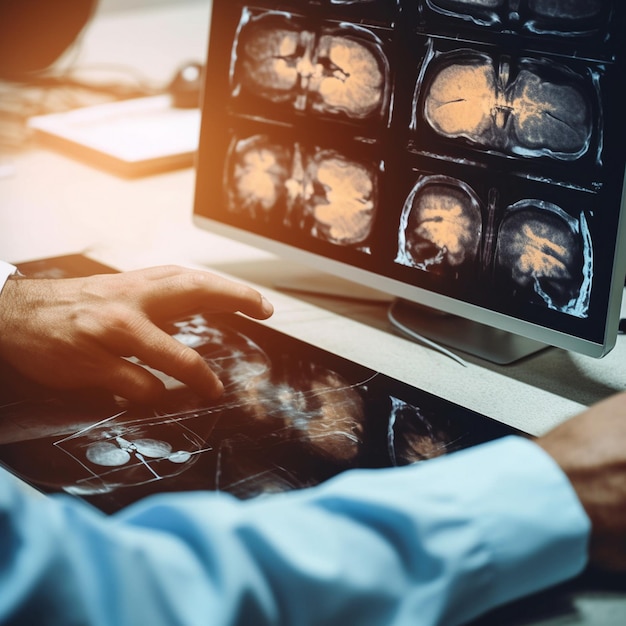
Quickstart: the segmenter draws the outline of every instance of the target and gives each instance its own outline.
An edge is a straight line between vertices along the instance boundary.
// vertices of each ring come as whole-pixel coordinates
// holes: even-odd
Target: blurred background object
[[[44,0],[4,0],[0,5],[0,78],[12,80],[23,80],[31,74],[47,68],[60,57],[65,50],[74,42],[93,14],[96,4],[96,0],[58,0],[51,2]]]
[[[28,121],[35,117],[67,112],[89,106],[169,94],[174,77],[184,64],[195,63],[200,67],[204,59],[211,1],[204,0],[0,0],[0,179],[14,173],[14,155],[32,147],[37,140]]]

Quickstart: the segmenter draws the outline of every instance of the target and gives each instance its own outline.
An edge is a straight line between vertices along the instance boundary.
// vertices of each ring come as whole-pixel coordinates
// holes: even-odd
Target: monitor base
[[[444,313],[398,298],[391,303],[388,312],[389,319],[393,326],[404,335],[417,341],[423,338],[455,350],[459,350],[487,361],[501,365],[510,364],[547,348],[546,344],[456,316]]]

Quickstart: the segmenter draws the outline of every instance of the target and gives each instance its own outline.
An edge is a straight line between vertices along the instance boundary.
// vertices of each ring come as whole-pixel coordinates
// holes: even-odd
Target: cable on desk
[[[447,356],[464,367],[468,366],[467,362],[453,352],[433,341],[416,332],[405,325],[396,318],[394,310],[395,301],[387,308],[387,316],[392,326],[413,340],[429,347]]]

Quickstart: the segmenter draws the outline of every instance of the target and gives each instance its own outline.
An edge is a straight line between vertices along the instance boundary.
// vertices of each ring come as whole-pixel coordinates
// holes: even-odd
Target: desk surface
[[[174,263],[216,270],[258,285],[276,305],[276,315],[267,323],[282,331],[530,433],[538,434],[578,412],[581,408],[626,387],[626,336],[619,336],[615,349],[601,360],[551,348],[510,366],[496,366],[467,356],[468,366],[464,368],[449,358],[395,334],[386,318],[387,305],[383,302],[369,302],[276,290],[276,286],[316,272],[281,260],[276,256],[195,228],[191,222],[194,172],[188,169],[130,181],[121,179],[51,152],[33,149],[12,157],[13,175],[0,180],[0,248],[3,257],[15,262],[79,251],[121,269],[132,269],[148,265]]]
[[[397,335],[386,320],[386,303],[290,292],[276,287],[288,281],[298,281],[316,271],[286,263],[273,255],[195,228],[191,221],[195,172],[189,169],[128,181],[37,147],[1,156],[3,167],[0,179],[0,257],[16,262],[80,251],[119,269],[130,269],[169,262],[209,269],[258,285],[276,305],[276,314],[266,323],[283,332],[533,434],[539,434],[576,413],[585,406],[626,388],[626,336],[619,336],[615,350],[599,360],[552,348],[510,366],[496,366],[469,357],[465,368],[445,356]],[[86,34],[81,54],[89,62],[135,58],[140,69],[160,81],[185,60],[204,57],[210,2],[184,2],[138,11],[104,14],[95,21]],[[553,617],[528,613],[521,623],[614,625],[626,614],[626,594],[609,589],[565,588]],[[128,33],[141,23],[143,54],[131,54]],[[158,58],[145,58],[151,42],[160,42]],[[163,44],[165,24],[169,35]],[[626,302],[622,307],[622,316],[626,316]],[[126,42],[120,51],[117,41]]]

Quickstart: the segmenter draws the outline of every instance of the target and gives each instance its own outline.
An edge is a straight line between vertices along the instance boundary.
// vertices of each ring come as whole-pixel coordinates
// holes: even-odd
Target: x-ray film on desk
[[[65,492],[79,496],[110,513],[144,496],[158,492],[206,489],[224,491],[243,499],[315,485],[347,469],[363,467],[377,468],[418,462],[514,432],[511,428],[238,315],[199,314],[172,322],[167,329],[178,340],[198,351],[225,383],[225,393],[219,401],[209,405],[175,381],[168,381],[169,399],[165,405],[151,407],[133,405],[104,391],[93,390],[58,392],[38,386],[9,370],[2,372],[4,381],[0,402],[0,464],[43,492]],[[81,257],[66,257],[21,265],[22,272],[32,276],[60,277],[113,270]]]

